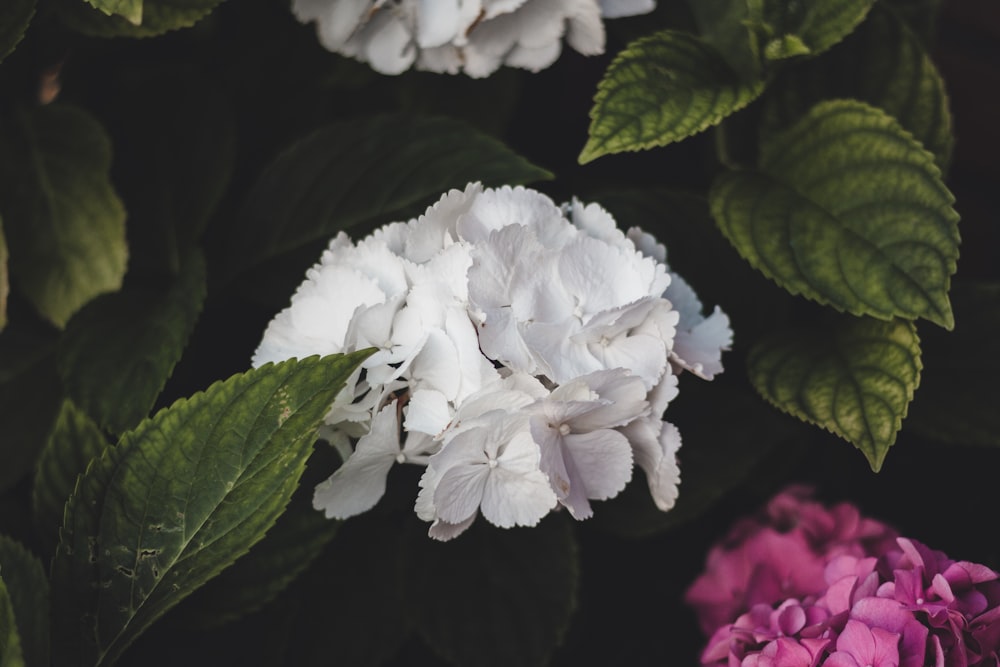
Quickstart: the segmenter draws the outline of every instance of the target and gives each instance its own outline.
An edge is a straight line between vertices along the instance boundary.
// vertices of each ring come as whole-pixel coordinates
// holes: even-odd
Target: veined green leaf
[[[667,145],[703,131],[753,101],[764,90],[764,80],[742,80],[709,45],[689,33],[667,30],[636,40],[615,57],[598,86],[590,116],[589,138],[579,157],[579,163],[587,163],[603,155]]]
[[[47,555],[54,553],[58,538],[59,527],[63,521],[64,507],[75,487],[78,476],[84,473],[89,462],[103,453],[110,443],[95,422],[70,400],[64,400],[48,440],[39,457],[32,487],[32,516],[37,535]]]
[[[745,0],[687,0],[687,4],[697,25],[699,35],[705,42],[713,47],[735,72],[739,73],[744,80],[753,80],[761,78],[762,71],[760,48],[760,40],[755,28],[760,19],[760,2],[751,4]],[[751,16],[751,7],[756,12]]]
[[[190,248],[183,256],[180,271],[164,283],[127,282],[123,290],[96,298],[72,318],[68,325],[59,349],[58,367],[69,396],[104,428],[119,434],[139,423],[150,411],[180,357],[200,313],[206,291],[205,265],[199,250]],[[129,354],[123,358],[122,349],[129,349]]]
[[[836,327],[810,331],[794,330],[782,331],[758,343],[751,349],[747,363],[751,383],[769,401],[782,410],[825,429],[851,442],[865,455],[874,471],[878,471],[895,439],[920,380],[921,362],[919,341],[914,324],[903,320],[884,322],[867,318],[844,318]]]
[[[250,548],[249,552],[188,598],[187,618],[200,626],[208,628],[221,625],[258,610],[285,590],[318,556],[337,533],[340,522],[330,520],[312,507],[313,485],[300,486],[287,508],[262,540]],[[339,580],[340,569],[331,568],[331,572]],[[357,574],[357,563],[350,565],[353,575]],[[357,612],[352,606],[352,617]]]
[[[143,21],[143,0],[86,0],[93,6],[108,16],[118,15],[124,18],[130,23],[137,26],[141,25]]]
[[[801,0],[797,3],[784,0],[765,0],[763,4],[763,14],[759,29],[764,38],[762,42],[762,52],[766,60],[778,60],[806,54],[815,55],[827,50],[850,34],[865,18],[876,0]]]
[[[20,647],[26,667],[49,667],[49,582],[40,560],[17,542],[0,534],[0,578],[6,587],[16,624]],[[0,620],[0,635],[3,634],[3,622]],[[8,664],[0,657],[0,666]],[[5,652],[0,647],[0,656]]]
[[[101,125],[83,110],[52,104],[0,119],[0,202],[10,254],[10,269],[20,289],[44,317],[63,328],[71,315],[96,295],[119,289],[126,269],[125,212],[108,176],[111,162],[111,145]]]
[[[763,121],[767,132],[772,133],[789,126],[822,99],[854,98],[880,108],[898,120],[901,125],[935,155],[937,165],[944,171],[948,163],[953,143],[951,116],[943,80],[916,35],[892,11],[877,5],[859,28],[822,58],[812,59],[784,69],[768,90]]]
[[[20,638],[18,632],[15,615],[10,595],[2,575],[0,575],[0,667],[25,667]]]
[[[403,578],[407,609],[411,622],[430,647],[450,662],[469,667],[543,666],[561,642],[575,607],[578,574],[577,551],[571,524],[565,512],[547,516],[537,527],[502,530],[478,520],[462,537],[444,544],[428,539],[424,527],[413,531],[408,541]],[[483,622],[483,609],[490,610],[489,622]]]
[[[724,234],[749,263],[788,291],[857,315],[870,315],[881,319],[922,317],[949,329],[955,324],[947,294],[957,264],[959,236],[952,195],[943,183],[932,156],[886,113],[857,101],[837,100],[818,104],[795,126],[763,146],[759,172],[725,172],[717,179],[709,193],[713,215]]]
[[[461,188],[471,181],[481,181],[487,186],[530,182],[551,177],[550,173],[528,162],[494,139],[464,123],[450,119],[387,115],[368,119],[336,122],[306,136],[277,157],[259,178],[243,208],[239,228],[234,231],[234,242],[227,254],[239,263],[231,268],[234,274],[266,259],[314,241],[332,237],[337,231],[370,221],[383,220],[403,208],[439,196],[451,188]]]
[[[822,53],[851,33],[865,18],[875,0],[801,0],[793,3],[782,0],[687,0],[703,39],[717,49],[730,66],[748,80],[759,77],[765,62]]]
[[[259,541],[280,515],[296,487],[315,438],[316,428],[350,373],[371,353],[366,350],[354,354],[286,361],[239,374],[188,399],[181,400],[142,423],[90,465],[67,503],[60,541],[52,566],[53,604],[53,645],[58,665],[110,665],[132,641],[167,610],[223,570]]]
[[[0,63],[12,52],[23,37],[35,12],[36,0],[5,0],[0,7]]]
[[[150,37],[174,30],[190,27],[211,13],[224,0],[89,0],[85,3],[80,0],[59,0],[55,4],[59,18],[69,28],[88,35],[99,37]]]

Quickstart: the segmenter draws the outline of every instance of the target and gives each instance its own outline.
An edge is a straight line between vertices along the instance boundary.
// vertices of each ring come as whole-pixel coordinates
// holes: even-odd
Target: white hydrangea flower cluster
[[[604,52],[605,36],[602,19],[642,14],[654,10],[656,0],[292,0],[292,10],[302,23],[316,21],[319,40],[326,49],[367,62],[378,72],[395,76],[414,66],[418,69],[455,74],[461,71],[473,77],[486,77],[503,65],[538,71],[551,65],[560,54],[563,38],[575,50],[585,55],[596,55]]]
[[[397,462],[425,465],[415,506],[418,516],[431,523],[429,535],[445,541],[463,532],[480,513],[496,526],[533,525],[559,505],[579,520],[592,516],[591,501],[613,498],[630,482],[634,462],[644,470],[653,499],[662,511],[673,507],[680,477],[675,455],[682,441],[676,428],[661,419],[668,404],[678,393],[677,375],[686,370],[708,380],[722,371],[721,354],[733,341],[728,317],[717,307],[707,319],[693,290],[667,267],[665,248],[636,227],[624,235],[606,209],[574,200],[560,207],[544,194],[523,187],[490,189],[474,183],[445,195],[417,219],[389,224],[354,245],[343,232],[334,239],[285,308],[269,325],[253,358],[253,366],[289,358],[377,348],[350,380],[326,416],[327,436],[344,454],[345,463],[314,491],[314,506],[332,518],[348,518],[372,508],[384,494],[388,472]]]

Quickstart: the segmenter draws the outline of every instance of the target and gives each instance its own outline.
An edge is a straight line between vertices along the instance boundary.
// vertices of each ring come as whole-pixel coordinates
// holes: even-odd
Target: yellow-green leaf
[[[119,290],[126,269],[125,210],[110,181],[111,144],[101,125],[84,110],[55,104],[0,117],[0,207],[10,254],[10,270],[16,285],[47,320],[62,328],[73,313],[98,294]]]
[[[881,318],[924,318],[949,329],[955,324],[947,292],[957,265],[959,238],[954,200],[930,154],[886,113],[857,101],[835,100],[818,104],[792,128],[776,136],[762,148],[759,171],[726,171],[715,182],[710,193],[711,210],[722,232],[749,263],[788,291],[853,314]]]
[[[825,429],[849,441],[862,451],[874,471],[878,471],[895,440],[919,382],[922,367],[919,342],[914,323],[902,320],[884,322],[868,318],[843,318],[835,326],[812,330],[784,330],[759,342],[750,351],[747,363],[751,383],[766,399],[782,410]]]
[[[667,30],[634,41],[614,59],[598,86],[590,116],[589,138],[579,157],[579,163],[587,163],[603,155],[663,146],[698,133],[718,123],[728,115],[744,107],[760,95],[764,88],[764,80],[742,80],[711,46],[689,33]]]
[[[122,17],[132,24],[138,26],[142,24],[143,20],[143,0],[86,0],[93,6],[108,16],[112,16],[117,15]]]

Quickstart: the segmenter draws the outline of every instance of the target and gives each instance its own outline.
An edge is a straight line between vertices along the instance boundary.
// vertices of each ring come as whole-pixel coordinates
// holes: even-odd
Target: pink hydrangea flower
[[[710,550],[705,573],[692,584],[686,595],[710,638],[701,656],[701,664],[713,667],[971,667],[1000,666],[1000,575],[984,565],[955,560],[912,539],[900,537],[887,525],[862,517],[856,508],[845,503],[829,509],[810,499],[808,489],[795,487],[778,495],[758,517],[738,522],[723,543]]]
[[[857,508],[844,502],[828,509],[812,498],[808,487],[794,486],[780,493],[771,500],[760,515],[737,522],[722,543],[710,550],[706,571],[687,591],[686,600],[695,610],[703,630],[707,635],[722,624],[731,622],[743,611],[758,603],[775,604],[787,598],[814,595],[825,589],[824,571],[828,562],[838,555],[845,554],[860,557],[871,555],[896,536],[895,531],[881,522],[861,517]]]

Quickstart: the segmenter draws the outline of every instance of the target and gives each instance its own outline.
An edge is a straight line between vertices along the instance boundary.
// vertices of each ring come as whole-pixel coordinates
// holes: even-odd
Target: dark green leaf
[[[0,534],[0,577],[6,585],[17,626],[24,663],[28,667],[49,667],[49,582],[40,560],[15,541]],[[0,664],[5,664],[0,658]]]
[[[0,667],[24,667],[26,663],[24,661],[21,646],[21,641],[18,633],[17,624],[11,598],[3,578],[0,575]]]
[[[577,552],[571,521],[564,512],[547,516],[537,527],[501,530],[480,519],[465,533],[449,543],[439,543],[427,537],[425,526],[410,532],[403,574],[407,608],[412,624],[432,649],[452,663],[466,667],[533,667],[547,664],[552,652],[562,641],[575,607],[578,575]]]
[[[109,16],[117,15],[123,17],[130,23],[137,26],[142,25],[143,17],[143,0],[86,0],[93,6]]]
[[[896,121],[879,110],[856,101],[837,100],[818,104],[790,130],[777,136],[763,147],[759,172],[725,172],[717,179],[710,194],[713,215],[724,234],[748,262],[788,291],[853,314],[874,316],[882,319],[923,317],[950,330],[954,323],[948,296],[951,275],[956,271],[959,239],[954,201],[930,155]]]
[[[865,455],[874,471],[878,471],[895,439],[920,380],[921,362],[919,340],[913,323],[901,320],[885,322],[868,318],[843,318],[833,327],[814,330],[785,330],[757,343],[748,356],[748,371],[754,387],[769,401],[785,412],[822,427],[854,444]]]
[[[907,420],[907,430],[949,444],[963,445],[1000,446],[1000,391],[995,381],[1000,369],[1000,283],[969,283],[956,281],[952,291],[952,300],[955,308],[956,326],[953,332],[930,331],[925,335],[922,346],[924,366],[923,379]]]
[[[887,5],[901,18],[905,21],[918,36],[925,45],[929,47],[937,36],[938,20],[944,0],[887,0]]]
[[[67,392],[77,405],[94,418],[103,427],[114,433],[122,433],[147,416],[180,357],[200,313],[206,290],[205,266],[199,250],[191,249],[183,255],[179,273],[158,285],[130,280],[120,292],[99,297],[86,306],[69,322],[59,350],[58,365]]]
[[[48,441],[41,453],[35,472],[32,490],[32,514],[36,532],[47,555],[54,553],[58,538],[58,530],[63,521],[65,504],[74,489],[78,476],[84,473],[89,462],[100,455],[110,443],[94,421],[70,401],[65,400],[57,417]]]
[[[259,609],[276,597],[316,559],[337,532],[339,523],[328,519],[311,505],[313,490],[311,486],[301,486],[285,511],[261,541],[256,544],[242,557],[188,599],[187,619],[203,627],[214,627],[231,621]],[[340,571],[335,567],[330,574],[339,575]],[[357,612],[354,607],[343,606],[352,609],[352,614]],[[323,636],[329,638],[329,633],[324,631]],[[298,660],[291,664],[302,665]],[[347,664],[357,665],[354,660]]]
[[[98,294],[119,289],[126,269],[125,211],[108,178],[111,161],[111,145],[102,127],[86,111],[66,106],[48,105],[0,119],[0,203],[10,254],[10,268],[17,285],[44,317],[62,328],[73,313]]]
[[[747,81],[761,78],[760,38],[754,28],[759,19],[760,8],[755,8],[755,13],[751,15],[751,4],[745,0],[686,0],[697,26],[699,34],[704,41],[716,49],[733,70],[738,73]]]
[[[795,3],[782,0],[761,0],[754,2],[743,0],[689,0],[688,3],[703,38],[718,50],[730,65],[748,79],[759,77],[764,61],[772,61],[807,55],[816,55],[828,49],[852,32],[864,19],[876,0],[801,0]]]
[[[224,0],[87,0],[88,4],[78,0],[59,0],[55,3],[61,21],[73,30],[89,35],[100,37],[150,37],[174,30],[190,27],[212,12]],[[121,15],[110,15],[94,7],[103,5],[127,8],[128,18]],[[138,16],[141,21],[135,22],[137,15],[134,4],[139,4]]]
[[[857,30],[822,58],[813,59],[787,68],[769,89],[764,122],[772,133],[790,125],[821,99],[855,98],[880,108],[898,120],[902,126],[934,154],[939,167],[944,170],[950,158],[953,141],[950,113],[943,80],[915,34],[892,12],[877,5]]]
[[[718,123],[726,116],[746,106],[764,90],[763,80],[743,81],[708,44],[687,33],[668,30],[637,40],[616,56],[598,86],[590,116],[589,138],[579,157],[580,163],[587,163],[603,155],[663,146],[698,133]]]
[[[479,180],[487,186],[524,183],[552,177],[548,172],[526,161],[498,141],[461,122],[449,119],[386,115],[363,120],[337,122],[311,134],[292,145],[268,166],[250,193],[227,255],[234,260],[233,274],[267,259],[313,241],[329,238],[339,230],[372,221],[388,222],[391,215],[406,207],[438,197],[451,188],[463,188],[468,182]]]
[[[758,28],[763,37],[762,51],[766,60],[778,60],[805,54],[816,55],[828,49],[851,33],[865,18],[876,0],[801,0],[797,3],[784,0],[765,0],[762,19]]]
[[[0,62],[13,51],[24,35],[35,12],[35,0],[5,0],[0,6]]]
[[[110,665],[137,636],[171,607],[226,568],[263,537],[283,511],[295,489],[314,440],[317,427],[349,374],[371,353],[367,351],[271,364],[230,378],[189,399],[183,399],[145,421],[90,465],[68,501],[60,541],[52,566],[53,602],[53,645],[58,665]]]

